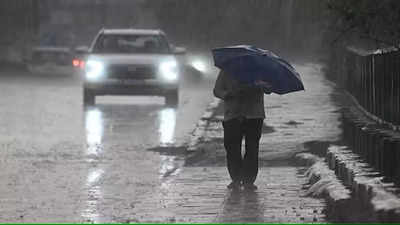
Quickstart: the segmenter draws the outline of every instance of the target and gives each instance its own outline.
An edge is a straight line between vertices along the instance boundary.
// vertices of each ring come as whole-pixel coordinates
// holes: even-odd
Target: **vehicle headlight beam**
[[[162,62],[159,66],[159,72],[163,79],[167,80],[168,81],[174,81],[178,79],[178,66],[176,61],[165,61],[167,62]]]
[[[207,67],[204,61],[198,59],[196,60],[195,60],[191,63],[192,67],[201,72],[205,72],[207,71]]]
[[[88,60],[86,63],[86,78],[90,80],[95,80],[102,76],[104,72],[104,65],[102,62],[94,60]]]

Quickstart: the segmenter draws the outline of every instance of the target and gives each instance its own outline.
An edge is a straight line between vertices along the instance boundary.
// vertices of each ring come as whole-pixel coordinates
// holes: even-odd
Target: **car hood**
[[[89,55],[88,60],[94,60],[102,62],[105,64],[110,65],[114,64],[135,65],[157,65],[163,62],[168,61],[174,61],[176,60],[174,55],[148,54],[109,54],[105,55],[95,54],[91,54],[93,55]]]

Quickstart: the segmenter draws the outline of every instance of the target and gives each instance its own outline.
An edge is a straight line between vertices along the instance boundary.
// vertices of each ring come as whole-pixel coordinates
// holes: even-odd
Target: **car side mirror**
[[[174,54],[178,55],[182,55],[186,54],[186,48],[182,47],[175,47],[174,50]]]

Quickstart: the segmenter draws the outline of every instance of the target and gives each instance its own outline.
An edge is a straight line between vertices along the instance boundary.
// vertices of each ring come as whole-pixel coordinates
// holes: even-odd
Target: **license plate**
[[[124,85],[144,85],[147,83],[143,80],[121,80],[121,83]]]
[[[137,67],[133,66],[128,66],[127,68],[128,72],[133,73],[131,72],[136,72],[137,71]]]

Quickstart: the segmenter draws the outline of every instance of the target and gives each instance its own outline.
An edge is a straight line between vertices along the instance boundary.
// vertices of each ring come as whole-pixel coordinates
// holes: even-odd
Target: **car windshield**
[[[165,38],[160,35],[128,35],[109,34],[100,36],[95,45],[93,51],[95,53],[107,53],[111,54],[116,53],[128,54],[132,53],[147,54],[168,54],[170,51],[169,47]]]

